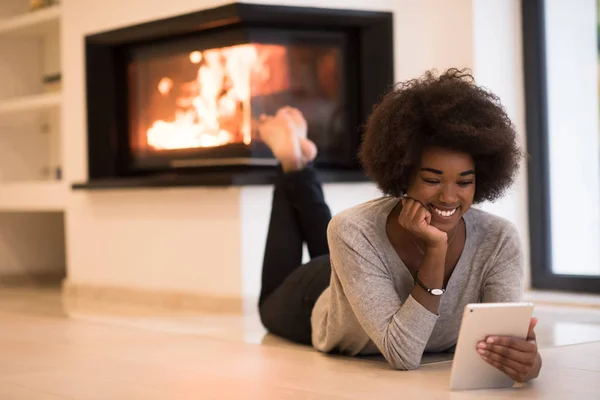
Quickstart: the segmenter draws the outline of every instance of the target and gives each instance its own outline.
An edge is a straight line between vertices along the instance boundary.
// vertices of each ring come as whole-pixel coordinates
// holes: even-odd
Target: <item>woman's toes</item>
[[[316,157],[318,152],[317,148],[314,142],[309,139],[305,138],[300,138],[300,146],[304,162],[309,163],[313,161]]]

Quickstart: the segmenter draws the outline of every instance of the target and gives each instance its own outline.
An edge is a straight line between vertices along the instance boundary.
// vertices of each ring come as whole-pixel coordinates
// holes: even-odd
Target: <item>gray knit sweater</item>
[[[480,210],[470,209],[464,216],[467,231],[465,247],[442,297],[438,316],[427,310],[410,295],[414,285],[412,276],[390,243],[386,233],[386,219],[399,199],[384,197],[352,208],[337,215],[329,222],[328,233],[332,271],[330,285],[317,300],[311,318],[313,347],[324,352],[336,351],[351,355],[382,354],[394,368],[407,370],[419,367],[423,351],[438,352],[449,349],[456,344],[464,306],[469,303],[519,301],[522,293],[523,275],[523,258],[520,240],[515,228],[507,221]]]

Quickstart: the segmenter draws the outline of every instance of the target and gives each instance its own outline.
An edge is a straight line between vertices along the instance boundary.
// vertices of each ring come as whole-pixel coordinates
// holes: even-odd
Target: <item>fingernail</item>
[[[477,350],[479,354],[484,355],[486,354],[486,351],[482,349],[479,349]]]
[[[478,348],[483,349],[487,348],[486,347],[486,344],[484,342],[480,342],[478,345]]]
[[[494,343],[494,339],[492,338],[488,338],[487,341],[487,343],[493,344]]]

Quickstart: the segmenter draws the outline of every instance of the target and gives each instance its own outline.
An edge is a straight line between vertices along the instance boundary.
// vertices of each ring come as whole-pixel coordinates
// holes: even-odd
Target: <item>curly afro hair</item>
[[[477,180],[474,202],[493,201],[501,197],[514,181],[523,155],[517,143],[515,129],[496,95],[475,85],[473,76],[466,70],[450,69],[438,76],[429,70],[420,78],[401,83],[384,96],[368,118],[359,154],[360,160],[367,174],[386,195],[399,197],[405,194],[426,147],[440,147],[469,154],[474,158]]]

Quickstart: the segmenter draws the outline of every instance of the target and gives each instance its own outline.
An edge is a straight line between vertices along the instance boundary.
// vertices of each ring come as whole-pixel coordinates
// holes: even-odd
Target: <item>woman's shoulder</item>
[[[338,272],[342,269],[369,269],[374,267],[383,270],[382,263],[388,250],[389,242],[386,231],[386,222],[389,214],[397,203],[398,199],[390,197],[384,197],[369,201],[347,209],[335,215],[330,221],[327,232],[328,241],[332,262]]]
[[[398,202],[396,198],[385,196],[355,206],[342,211],[334,216],[330,222],[328,230],[332,233],[342,236],[359,231],[365,233],[378,232],[387,219],[387,217],[391,211]]]
[[[507,219],[501,217],[479,209],[471,209],[465,214],[468,218],[474,233],[471,238],[470,247],[473,256],[472,265],[481,266],[487,275],[497,273],[508,279],[514,279],[520,283],[523,275],[524,253],[522,241],[515,225]],[[467,230],[467,239],[469,234]]]
[[[510,221],[502,217],[477,208],[472,208],[464,215],[471,228],[479,239],[485,241],[490,240],[495,241],[505,239],[509,239],[520,240],[518,231],[515,225]]]

